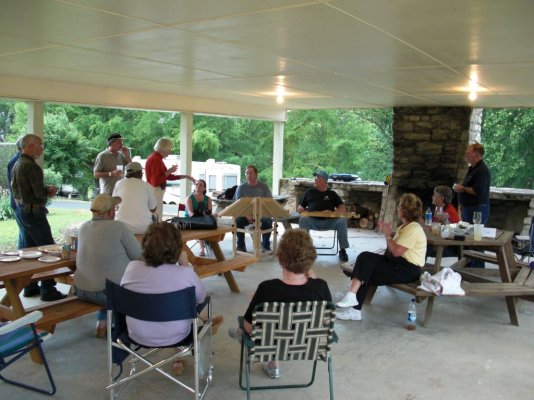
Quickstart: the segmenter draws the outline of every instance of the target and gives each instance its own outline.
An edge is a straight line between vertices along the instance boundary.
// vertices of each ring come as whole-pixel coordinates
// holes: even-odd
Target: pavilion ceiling
[[[534,35],[534,0],[447,0],[346,0],[324,1],[285,0],[194,0],[3,0],[0,5],[0,97],[29,99],[124,107],[171,110],[275,119],[284,119],[286,109],[357,108],[419,106],[534,107],[534,46],[530,44]],[[469,92],[477,93],[476,101],[468,98]]]

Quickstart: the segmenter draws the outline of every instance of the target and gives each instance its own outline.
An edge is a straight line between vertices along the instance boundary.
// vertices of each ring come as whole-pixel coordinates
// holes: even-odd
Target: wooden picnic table
[[[220,243],[224,238],[225,234],[235,232],[235,227],[230,226],[220,225],[216,229],[192,230],[181,230],[182,239],[184,243],[192,241],[205,240],[212,250],[215,258],[211,258],[196,256],[188,245],[184,246],[185,251],[198,276],[202,278],[214,275],[221,274],[224,276],[231,291],[238,294],[240,290],[231,271],[244,271],[246,267],[258,261],[258,258],[250,254],[238,254],[229,259],[226,259],[220,247]],[[141,241],[143,235],[135,235]]]
[[[482,240],[474,240],[473,235],[467,236],[465,240],[442,238],[427,232],[427,244],[435,247],[436,251],[435,261],[431,273],[437,273],[441,267],[443,251],[446,247],[452,246],[459,247],[461,258],[450,267],[462,275],[463,281],[462,286],[466,292],[466,296],[503,296],[505,299],[511,323],[517,326],[519,325],[516,303],[518,297],[532,298],[534,294],[534,287],[527,284],[527,279],[530,274],[526,269],[520,276],[527,274],[523,280],[519,276],[520,270],[527,267],[519,265],[514,257],[512,245],[513,231],[497,230],[495,238],[482,238]],[[498,267],[498,272],[494,274],[483,268],[466,268],[471,259],[479,259],[495,263]],[[425,324],[430,319],[433,303],[435,296],[429,296],[425,318]],[[464,247],[475,248],[479,251],[464,251]],[[489,256],[483,251],[492,251],[496,256]]]
[[[57,323],[98,311],[101,306],[81,300],[69,293],[66,298],[56,301],[43,303],[33,307],[25,308],[21,301],[20,294],[24,287],[30,283],[46,279],[58,279],[70,276],[76,270],[76,252],[71,252],[70,259],[66,260],[61,259],[53,262],[42,262],[36,258],[30,259],[22,258],[18,261],[0,264],[0,283],[5,288],[6,292],[0,302],[0,320],[4,321],[17,319],[35,310],[43,311],[43,317],[35,324],[40,328],[54,332]],[[37,351],[32,351],[32,359],[36,362],[42,362]],[[29,248],[22,251],[34,251],[38,248]]]
[[[449,267],[462,275],[462,287],[465,292],[465,296],[485,296],[504,297],[511,323],[517,326],[519,325],[516,303],[519,298],[534,302],[534,271],[525,263],[515,260],[511,242],[514,232],[498,230],[495,238],[484,238],[479,241],[475,241],[472,234],[463,240],[443,238],[426,232],[428,245],[434,246],[436,250],[435,264],[427,264],[423,269],[433,274],[438,272],[441,267],[442,258],[445,247],[453,246],[459,248],[460,258]],[[410,283],[386,285],[414,296],[418,303],[427,299],[427,304],[422,325],[428,326],[432,313],[434,301],[437,296],[433,293],[418,289],[419,281],[415,281]],[[496,264],[499,269],[473,268],[467,267],[471,259],[477,259]],[[371,302],[376,290],[376,286],[371,286],[365,300],[367,304]],[[343,265],[342,269],[345,274],[350,276],[353,266]],[[465,247],[471,248],[467,251]]]

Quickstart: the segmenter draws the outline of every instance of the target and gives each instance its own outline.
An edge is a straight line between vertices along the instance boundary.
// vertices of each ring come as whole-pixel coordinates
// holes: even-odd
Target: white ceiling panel
[[[39,82],[36,88],[53,87],[64,92],[52,96],[55,102],[62,98],[79,103],[84,103],[84,92],[76,86],[93,87],[91,102],[110,105],[110,99],[118,99],[117,106],[132,104],[136,107],[151,109],[156,105],[172,109],[174,95],[176,111],[180,111],[186,96],[197,112],[242,115],[261,118],[277,118],[286,109],[415,106],[534,107],[534,46],[529,45],[534,33],[534,2],[529,0],[449,0],[373,0],[290,1],[210,0],[3,0],[0,18],[0,79],[4,82],[16,81],[17,85],[0,86],[0,97],[18,97],[47,101],[50,90],[38,90],[29,86]],[[478,92],[477,100],[470,102],[466,96],[473,90]],[[281,105],[275,101],[282,91],[285,100]]]

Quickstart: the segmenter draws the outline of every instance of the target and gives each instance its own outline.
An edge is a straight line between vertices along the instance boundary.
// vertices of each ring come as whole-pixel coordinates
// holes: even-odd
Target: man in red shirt
[[[147,182],[154,187],[154,190],[157,202],[157,207],[156,212],[158,217],[158,221],[162,221],[163,203],[163,197],[165,192],[166,182],[170,180],[190,179],[193,183],[196,183],[196,179],[188,175],[173,175],[176,171],[178,167],[175,165],[168,169],[165,165],[163,159],[169,155],[172,151],[173,144],[171,140],[167,138],[159,138],[154,147],[154,151],[147,160],[145,166],[145,174]]]

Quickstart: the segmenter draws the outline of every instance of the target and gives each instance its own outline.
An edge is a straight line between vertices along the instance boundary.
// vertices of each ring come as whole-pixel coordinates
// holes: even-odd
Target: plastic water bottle
[[[406,325],[405,326],[407,330],[415,330],[416,328],[417,312],[416,307],[415,298],[412,298],[408,308]]]
[[[430,207],[428,207],[425,213],[425,225],[430,226],[432,225],[432,211]]]

